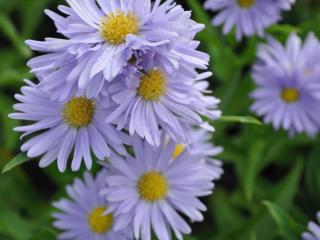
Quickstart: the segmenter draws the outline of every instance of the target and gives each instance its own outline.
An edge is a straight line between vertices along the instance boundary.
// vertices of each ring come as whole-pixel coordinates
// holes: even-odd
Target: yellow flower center
[[[281,94],[283,100],[288,103],[297,102],[299,100],[300,96],[300,95],[299,91],[293,88],[287,88],[283,89],[283,90]]]
[[[88,99],[84,97],[78,97],[72,99],[68,102],[65,104],[63,114],[65,122],[72,127],[79,128],[86,126],[91,123],[93,116],[95,107],[95,103],[91,100]]]
[[[161,173],[154,171],[150,171],[141,176],[138,182],[137,186],[140,196],[141,199],[152,202],[160,200],[166,197],[166,195],[168,191],[168,184],[166,179]]]
[[[106,233],[107,231],[111,229],[113,222],[113,214],[103,215],[104,213],[107,209],[106,207],[98,207],[94,209],[93,210],[88,216],[88,222],[90,227],[93,232],[100,234]]]
[[[159,100],[159,98],[165,94],[167,86],[167,80],[164,74],[158,69],[153,69],[144,75],[140,80],[140,84],[138,88],[138,94],[145,100],[150,101],[154,101]]]
[[[175,159],[180,156],[183,151],[185,150],[185,146],[181,144],[177,144],[174,151],[172,155],[173,158]]]
[[[256,0],[237,0],[238,4],[241,8],[249,8],[253,6],[256,2]]]
[[[139,30],[139,22],[138,17],[133,13],[129,13],[119,12],[117,13],[112,13],[108,15],[101,20],[102,24],[101,33],[104,39],[109,43],[113,45],[119,45],[125,43],[126,37],[129,34],[137,34]]]

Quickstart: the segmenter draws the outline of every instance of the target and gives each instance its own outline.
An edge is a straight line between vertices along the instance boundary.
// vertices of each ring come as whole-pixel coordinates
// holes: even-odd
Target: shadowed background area
[[[312,140],[303,134],[290,139],[285,131],[273,131],[272,126],[242,125],[237,123],[217,122],[213,140],[215,144],[225,148],[220,157],[224,164],[225,174],[217,184],[214,194],[204,200],[209,209],[205,215],[205,221],[193,225],[193,235],[185,238],[191,240],[252,240],[295,239],[296,233],[304,231],[309,220],[314,218],[316,211],[320,210],[320,136]],[[26,66],[28,59],[37,54],[30,51],[24,43],[26,39],[42,40],[45,36],[55,37],[60,35],[55,32],[54,25],[43,12],[44,8],[56,9],[57,5],[64,2],[60,0],[0,0],[0,165],[1,169],[18,154],[21,143],[19,135],[12,130],[20,122],[8,119],[7,115],[13,111],[14,95],[23,84],[22,79],[31,79],[36,81]],[[64,174],[59,173],[55,164],[45,169],[39,169],[36,158],[0,176],[0,240],[19,240],[56,239],[57,231],[52,228],[51,214],[54,210],[50,203],[65,195],[65,185],[71,183],[75,176],[81,176],[84,169],[75,174],[69,170]],[[207,29],[197,36],[202,43],[200,48],[209,53],[212,59],[210,69],[214,74],[211,83],[214,94],[222,100],[220,107],[225,115],[254,115],[248,110],[252,103],[249,94],[255,87],[250,75],[251,67],[256,57],[256,45],[264,40],[255,37],[244,39],[241,43],[236,42],[233,34],[222,36],[220,28],[211,28],[210,23],[212,15],[202,9],[202,1],[194,0],[179,0],[178,2],[188,9],[193,9],[193,19],[207,24]],[[267,32],[281,41],[285,40],[291,31],[296,31],[304,38],[310,30],[320,37],[320,2],[316,0],[298,0],[291,11],[284,13],[282,23],[268,27]]]

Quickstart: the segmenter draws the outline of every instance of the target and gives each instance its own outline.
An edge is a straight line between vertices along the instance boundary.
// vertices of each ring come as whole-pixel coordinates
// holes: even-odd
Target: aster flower
[[[172,139],[168,142],[163,135],[161,146],[157,148],[135,136],[133,147],[135,157],[127,155],[125,159],[110,159],[110,163],[108,167],[110,171],[107,181],[108,186],[101,193],[109,202],[109,210],[106,212],[113,212],[116,217],[115,230],[122,229],[128,227],[134,229],[134,235],[136,239],[147,240],[151,239],[152,228],[159,240],[171,240],[171,228],[178,239],[183,239],[183,234],[190,234],[191,230],[187,223],[178,213],[186,215],[192,222],[199,221],[203,221],[203,216],[201,212],[206,210],[206,206],[198,200],[198,197],[206,196],[211,194],[214,186],[212,182],[214,178],[206,169],[207,165],[205,160],[189,154],[185,151],[176,158],[172,157],[176,144]]]
[[[108,1],[96,0],[68,0],[69,7],[59,5],[59,9],[66,17],[57,14],[49,10],[45,11],[53,20],[58,30],[66,39],[47,38],[44,42],[34,41],[27,41],[28,45],[34,50],[48,53],[29,62],[35,73],[53,67],[58,71],[53,71],[56,76],[41,76],[47,81],[58,78],[75,84],[81,89],[88,87],[93,88],[100,85],[90,81],[100,82],[102,78],[110,81],[125,71],[127,66],[136,57],[135,52],[151,51],[162,54],[177,67],[179,60],[186,58],[202,69],[208,64],[208,55],[199,52],[192,48],[185,48],[185,42],[193,42],[194,35],[205,27],[190,19],[192,13],[184,11],[180,5],[176,5],[172,0],[167,0],[162,3],[158,0],[153,3],[151,0],[136,1],[132,0],[114,0]],[[73,56],[73,60],[65,62],[62,58],[70,58],[69,54]],[[181,42],[181,48],[172,46]],[[99,92],[99,89],[91,89],[90,92]]]
[[[207,0],[205,3],[205,8],[220,12],[214,17],[212,22],[214,26],[223,25],[223,33],[225,34],[229,33],[234,26],[236,29],[236,36],[239,41],[244,36],[251,36],[256,34],[260,36],[264,36],[264,29],[280,20],[281,9],[286,9],[290,6],[291,0],[223,0]]]
[[[55,221],[53,224],[56,228],[63,231],[57,239],[74,240],[72,239],[109,240],[121,239],[126,240],[133,239],[132,237],[128,237],[128,231],[117,232],[113,231],[114,219],[113,214],[103,215],[103,214],[108,208],[108,203],[101,197],[99,195],[100,190],[104,188],[105,184],[106,172],[102,170],[95,179],[91,176],[89,172],[85,172],[83,180],[77,178],[72,185],[67,186],[67,192],[70,198],[71,199],[62,199],[57,202],[52,203],[59,211],[53,214]]]
[[[177,143],[172,156],[174,159],[181,155],[183,152],[187,151],[187,153],[193,156],[198,156],[198,159],[203,159],[206,161],[207,167],[206,169],[214,176],[214,179],[219,179],[223,173],[222,165],[221,161],[213,158],[223,152],[223,147],[214,146],[211,142],[211,134],[209,131],[199,128],[201,129],[190,129],[192,138],[190,145],[181,144]]]
[[[46,91],[50,91],[52,99],[65,100],[70,95],[74,95],[80,92],[88,98],[93,98],[98,96],[103,91],[106,82],[102,73],[97,74],[90,79],[90,84],[87,84],[84,88],[84,83],[88,80],[88,76],[84,70],[85,66],[73,55],[66,52],[58,52],[54,53],[50,53],[33,58],[28,62],[28,66],[31,68],[31,72],[35,74],[37,78],[40,82],[39,87]]]
[[[319,57],[320,51],[320,43],[316,36],[311,31],[303,44],[300,37],[295,33],[290,34],[284,46],[277,40],[269,36],[267,37],[268,42],[265,44],[260,44],[258,47],[258,64],[255,65],[254,69],[257,71],[263,70],[267,66],[274,67],[283,68],[288,71],[293,71],[296,69],[302,69],[306,75],[309,75],[316,71],[320,70],[320,61]]]
[[[72,165],[71,166],[74,171],[79,169],[83,158],[87,168],[90,169],[92,164],[91,150],[98,159],[103,160],[107,157],[111,156],[117,152],[121,154],[127,154],[122,142],[126,141],[124,133],[119,132],[112,126],[104,122],[105,118],[110,113],[108,97],[102,95],[97,98],[91,99],[81,96],[69,96],[65,101],[52,100],[49,92],[45,92],[36,85],[31,82],[26,80],[27,85],[21,88],[22,93],[15,96],[21,103],[15,104],[14,108],[17,112],[9,115],[11,118],[16,119],[30,121],[35,123],[15,128],[16,131],[24,133],[22,137],[32,134],[32,137],[22,145],[21,150],[27,153],[28,157],[33,158],[43,155],[40,161],[40,166],[45,167],[57,160],[58,167],[61,172],[65,171],[69,156],[73,153]]]
[[[298,133],[305,132],[311,136],[313,136],[318,132],[320,124],[318,114],[320,111],[320,82],[318,78],[320,72],[319,67],[318,60],[314,62],[309,60],[314,58],[319,55],[320,45],[311,34],[305,44],[301,47],[301,40],[295,35],[291,35],[285,48],[275,40],[269,38],[270,46],[262,45],[258,52],[259,59],[253,70],[253,77],[259,88],[253,92],[252,96],[255,102],[252,106],[252,110],[260,116],[263,116],[265,122],[268,123],[272,122],[276,129],[282,128],[289,131],[291,135]]]
[[[278,3],[281,8],[282,9],[286,10],[290,10],[292,6],[296,1],[297,0],[276,0],[277,4]]]
[[[318,224],[314,222],[310,222],[308,225],[308,228],[310,232],[303,233],[302,237],[303,239],[304,240],[320,240],[320,228],[319,224]],[[320,221],[320,212],[318,212],[317,217],[319,223]]]
[[[211,96],[205,96],[204,93],[207,93],[205,89],[209,84],[205,81],[201,81],[211,75],[211,73],[204,73],[194,78],[187,77],[184,70],[177,71],[172,74],[168,74],[164,66],[155,61],[149,64],[140,72],[131,76],[130,81],[120,79],[112,83],[109,89],[113,101],[117,106],[113,112],[107,117],[106,121],[117,125],[119,130],[123,128],[128,128],[130,135],[136,134],[145,139],[152,145],[159,146],[160,142],[161,129],[167,133],[171,138],[180,143],[189,143],[190,137],[185,129],[193,125],[199,125],[204,124],[199,114],[206,115],[213,119],[219,118],[221,112],[217,110],[218,99]]]
[[[32,69],[31,72],[35,73],[40,82],[40,87],[45,90],[52,92],[52,97],[55,99],[65,100],[66,96],[74,94],[80,90],[86,97],[91,98],[95,97],[101,93],[108,85],[107,80],[106,82],[102,71],[91,78],[89,85],[85,82],[90,78],[83,69],[88,65],[79,64],[79,59],[86,58],[86,56],[82,56],[78,58],[71,54],[64,52],[57,52],[55,53],[50,53],[40,56],[34,58],[28,62],[28,66]],[[130,82],[130,76],[143,69],[145,65],[151,62],[160,62],[164,67],[166,72],[173,73],[179,68],[186,76],[193,77],[197,76],[196,68],[206,69],[209,61],[209,56],[202,52],[196,50],[199,44],[198,41],[179,41],[171,45],[170,52],[166,46],[160,46],[156,49],[146,48],[132,51],[131,59],[125,64],[121,73],[122,78],[126,78]]]

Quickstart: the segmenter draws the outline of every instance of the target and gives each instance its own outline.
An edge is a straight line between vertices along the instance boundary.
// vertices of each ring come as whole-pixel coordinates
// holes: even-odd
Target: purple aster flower
[[[105,171],[101,171],[95,179],[91,176],[89,172],[85,172],[83,180],[77,178],[72,185],[67,186],[67,192],[70,198],[71,199],[62,199],[52,204],[60,211],[53,214],[55,221],[53,224],[56,228],[63,231],[58,237],[58,239],[71,240],[77,239],[82,240],[113,240],[117,239],[126,240],[133,239],[133,237],[129,237],[128,231],[115,232],[113,229],[114,223],[114,216],[111,214],[103,215],[108,208],[108,204],[105,199],[99,196],[99,192],[105,187],[105,179],[107,176]]]
[[[211,96],[205,96],[204,93],[209,93],[206,89],[208,82],[202,80],[210,76],[212,73],[204,73],[199,75],[195,78],[187,76],[185,71],[181,70],[177,71],[172,74],[168,74],[164,65],[158,62],[146,61],[147,64],[142,71],[132,75],[129,80],[127,76],[126,80],[120,79],[111,83],[109,90],[112,100],[117,106],[115,110],[107,117],[107,122],[116,124],[119,130],[123,128],[127,128],[131,136],[137,133],[141,138],[145,138],[150,144],[158,146],[160,142],[161,129],[167,133],[171,138],[180,143],[189,143],[190,137],[185,129],[190,126],[204,124],[199,114],[208,116],[213,119],[219,118],[221,112],[217,110],[218,99]]]
[[[29,62],[35,74],[41,74],[45,82],[52,81],[50,88],[59,88],[52,86],[56,82],[52,80],[60,78],[59,83],[63,81],[77,85],[81,89],[87,87],[92,88],[101,86],[101,79],[112,80],[120,74],[126,71],[126,67],[136,58],[135,52],[151,51],[162,54],[177,67],[181,61],[193,63],[188,67],[194,66],[205,68],[208,63],[208,55],[195,50],[188,42],[197,46],[197,42],[192,41],[196,33],[203,29],[203,25],[197,23],[190,19],[192,13],[184,11],[180,5],[176,5],[173,0],[159,1],[143,0],[139,1],[129,0],[112,0],[108,1],[98,0],[66,0],[71,7],[59,6],[59,10],[66,16],[62,16],[48,10],[45,11],[54,21],[58,30],[66,39],[47,38],[44,42],[34,41],[27,41],[28,45],[34,50],[48,53]],[[43,75],[43,69],[50,69],[51,75]],[[99,92],[99,89],[91,89],[90,93]],[[72,54],[71,61],[63,60],[65,58],[69,60]]]
[[[207,171],[209,171],[215,179],[219,179],[223,173],[222,165],[221,161],[213,158],[223,152],[223,148],[215,146],[211,143],[211,133],[204,129],[191,129],[191,135],[192,139],[189,145],[181,144],[176,144],[173,154],[173,158],[177,158],[179,156],[186,150],[190,155],[194,156],[198,156],[198,159],[205,159],[207,166]]]
[[[257,63],[253,69],[253,77],[259,88],[251,94],[255,102],[252,106],[252,110],[262,117],[267,124],[271,122],[276,129],[282,128],[289,131],[291,135],[297,133],[305,132],[313,137],[319,130],[320,122],[318,114],[320,111],[320,82],[318,77],[320,72],[319,66],[319,60],[313,61],[320,52],[320,45],[313,35],[309,36],[303,46],[299,37],[294,34],[289,37],[285,47],[275,40],[269,37],[269,45],[260,45],[258,53],[259,58]]]
[[[64,100],[70,95],[74,95],[80,92],[83,95],[89,98],[93,98],[99,95],[103,91],[106,82],[102,73],[97,74],[90,79],[90,84],[87,84],[84,88],[83,84],[89,79],[84,70],[85,66],[75,58],[75,56],[65,52],[57,52],[55,53],[50,53],[33,58],[28,62],[28,66],[32,69],[31,72],[35,74],[37,78],[40,82],[39,87],[46,91],[51,91],[53,99]]]
[[[320,228],[319,224],[318,224],[314,222],[310,222],[308,225],[308,228],[310,232],[303,233],[302,237],[303,239],[304,240],[320,240]],[[318,212],[317,217],[319,223],[320,221],[320,212]]]
[[[122,144],[126,139],[124,134],[116,130],[115,127],[105,123],[105,119],[110,113],[108,97],[102,95],[96,98],[91,99],[81,96],[69,96],[65,101],[52,100],[50,93],[44,91],[30,81],[26,81],[27,85],[21,88],[22,93],[15,96],[21,103],[15,104],[14,108],[17,112],[9,115],[12,118],[34,122],[25,126],[15,128],[16,131],[24,133],[22,137],[32,134],[32,137],[22,145],[21,150],[28,153],[26,154],[31,158],[43,155],[40,161],[40,167],[45,167],[57,160],[58,167],[61,172],[65,171],[69,156],[73,153],[72,165],[71,166],[74,171],[79,169],[83,158],[87,168],[91,169],[92,161],[90,149],[98,159],[103,160],[107,157],[111,156],[117,152],[121,154],[126,154],[126,150]]]
[[[134,229],[134,235],[136,239],[147,240],[151,240],[151,234],[152,228],[158,239],[165,240],[171,240],[171,228],[178,240],[183,239],[183,234],[191,234],[191,229],[180,213],[186,215],[192,222],[199,221],[203,221],[203,216],[201,212],[206,210],[206,206],[199,201],[198,197],[206,196],[211,194],[214,186],[212,182],[214,178],[206,169],[207,165],[205,159],[199,159],[198,155],[192,156],[186,151],[182,153],[175,159],[172,156],[177,143],[171,140],[167,142],[163,134],[162,142],[160,147],[155,147],[135,136],[133,147],[135,157],[127,155],[125,159],[110,159],[110,163],[108,167],[111,171],[106,179],[108,186],[101,193],[109,202],[109,210],[105,213],[113,212],[116,217],[115,230],[120,230],[128,227]]]
[[[108,85],[102,72],[99,73],[92,77],[89,84],[85,85],[89,77],[83,69],[87,66],[81,64],[75,56],[65,52],[50,53],[34,58],[27,63],[32,68],[31,72],[35,73],[40,82],[40,87],[45,90],[53,93],[52,98],[63,100],[69,95],[73,95],[80,90],[86,97],[91,98],[96,97]],[[200,42],[190,40],[185,42],[175,42],[171,47],[170,52],[166,46],[159,46],[157,49],[145,48],[133,51],[131,58],[125,65],[120,75],[128,80],[125,81],[131,81],[130,76],[143,69],[145,65],[151,62],[160,62],[164,67],[166,72],[173,73],[179,68],[186,75],[193,77],[197,76],[196,68],[206,69],[210,57],[206,54],[196,50]]]
[[[286,10],[290,10],[292,6],[296,1],[297,0],[276,0],[281,8],[282,9]]]
[[[264,36],[264,29],[280,20],[281,9],[288,9],[292,0],[207,0],[205,3],[205,8],[210,9],[214,11],[220,11],[214,18],[212,22],[215,26],[224,24],[223,31],[224,35],[225,34],[229,33],[234,26],[236,29],[236,36],[239,41],[244,36],[251,36],[257,34],[260,36]]]
[[[320,51],[320,43],[314,33],[309,33],[304,43],[296,33],[292,33],[288,38],[284,47],[278,40],[277,40],[269,36],[267,44],[260,44],[258,47],[258,64],[256,64],[254,68],[258,71],[263,70],[267,66],[274,67],[283,68],[288,71],[292,71],[296,69],[301,69],[308,75],[320,70],[320,61],[319,57]]]

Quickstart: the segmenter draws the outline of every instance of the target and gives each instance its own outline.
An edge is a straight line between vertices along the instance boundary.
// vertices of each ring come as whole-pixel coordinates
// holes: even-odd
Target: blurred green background
[[[316,211],[320,209],[320,136],[312,140],[303,134],[290,139],[284,131],[274,132],[271,126],[233,123],[220,121],[215,124],[216,130],[213,141],[217,145],[222,145],[226,149],[220,158],[224,161],[225,174],[218,183],[214,194],[204,200],[209,208],[204,222],[193,225],[194,231],[193,235],[185,238],[191,240],[262,240],[285,239],[289,240],[300,239],[301,232],[305,230],[308,221],[315,218]],[[1,169],[18,154],[21,143],[17,134],[11,129],[22,123],[8,119],[7,115],[12,112],[13,98],[23,83],[22,78],[34,79],[25,64],[34,54],[24,45],[24,40],[32,38],[40,40],[48,36],[57,36],[53,23],[42,13],[45,8],[55,9],[63,1],[51,0],[0,0],[0,165]],[[73,178],[83,174],[68,172],[60,175],[55,164],[45,169],[38,168],[36,159],[0,175],[0,240],[21,240],[56,239],[57,233],[51,226],[52,220],[50,216],[53,210],[50,203],[64,195],[65,185],[72,182]],[[235,115],[242,116],[253,115],[248,111],[251,101],[248,95],[255,87],[250,76],[251,65],[255,60],[256,45],[264,40],[256,38],[246,39],[237,44],[233,35],[222,36],[219,28],[210,27],[211,15],[203,10],[201,0],[180,0],[187,10],[192,8],[194,19],[208,26],[197,38],[202,41],[201,48],[212,56],[210,68],[214,73],[212,84],[214,94],[222,99],[221,108],[225,115]],[[310,31],[314,31],[320,38],[320,0],[298,0],[292,11],[284,13],[283,21],[279,24],[269,27],[267,32],[283,42],[291,31],[297,31],[303,38]],[[20,160],[26,160],[23,155],[19,155]]]

